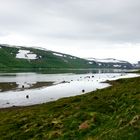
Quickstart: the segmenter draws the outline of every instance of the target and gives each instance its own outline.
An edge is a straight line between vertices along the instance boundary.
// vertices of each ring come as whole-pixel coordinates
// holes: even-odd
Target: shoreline
[[[67,95],[69,96],[65,95],[64,97],[64,95],[61,97],[55,98],[51,98],[47,101],[42,102],[38,103],[35,103],[31,104],[33,103],[28,104],[28,101],[27,103],[25,102],[29,99],[25,99],[25,97],[27,94],[24,95],[24,97],[25,101],[24,105],[11,105],[10,106],[9,101],[8,102],[7,100],[8,104],[6,102],[6,106],[0,107],[0,109],[15,108],[21,108],[31,106],[39,105],[51,102],[55,102],[59,100],[60,99],[66,98],[73,97],[85,94],[89,94],[87,93],[92,92],[99,90],[97,89],[104,89],[109,87],[113,85],[110,85],[111,82],[115,80],[115,81],[119,79],[130,78],[139,77],[140,75],[138,74],[130,74],[128,75],[124,75],[120,77],[114,77],[110,80],[105,80],[98,82],[99,86],[95,88],[93,89],[95,90],[90,90],[87,92],[82,93],[82,90],[80,93],[72,95]],[[59,84],[55,86],[58,87],[57,91],[60,87],[63,88],[67,89],[66,88],[66,86],[69,86],[69,83],[64,83],[66,84]],[[51,87],[46,87],[52,89],[55,87],[53,86]],[[46,91],[46,88],[43,88],[45,89],[41,89],[44,91]],[[22,91],[26,93],[26,89],[25,91]],[[62,92],[63,89],[61,89]],[[5,94],[6,93],[2,94],[5,95]],[[86,83],[89,84],[91,83]],[[83,84],[85,84],[84,82]],[[21,92],[20,94],[22,94]],[[45,97],[45,94],[44,95]],[[29,96],[30,98],[30,95]]]

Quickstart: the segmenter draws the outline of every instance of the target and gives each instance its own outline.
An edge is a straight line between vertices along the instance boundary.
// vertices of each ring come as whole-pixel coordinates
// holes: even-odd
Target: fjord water
[[[67,81],[69,81],[68,77],[66,76],[70,75],[69,79],[70,78],[71,80],[71,75],[75,73],[76,74],[96,73],[118,73],[123,71],[112,69],[96,69],[86,70],[88,69],[74,70],[69,69],[67,70],[58,70],[52,69],[54,70],[48,71],[46,72],[49,73],[51,74],[46,74],[45,75],[46,71],[43,75],[43,72],[37,73],[29,72],[15,73],[17,72],[11,73],[0,73],[0,92],[11,91],[15,90],[14,91],[18,90],[19,91],[21,90],[32,89],[44,87],[50,86],[56,83],[59,83],[64,82],[64,78]]]
[[[95,71],[97,72],[90,70],[80,70],[82,71],[77,72],[79,71],[74,72],[69,71],[69,73],[50,74],[36,73],[0,73],[0,108],[16,106],[23,106],[37,104],[43,103],[56,100],[60,98],[65,97],[73,96],[83,94],[92,91],[110,86],[110,85],[106,83],[102,83],[108,80],[113,80],[121,78],[139,76],[135,74],[126,74],[122,72],[118,71],[116,74],[116,70],[111,70],[111,72],[108,70],[102,71],[104,70]]]

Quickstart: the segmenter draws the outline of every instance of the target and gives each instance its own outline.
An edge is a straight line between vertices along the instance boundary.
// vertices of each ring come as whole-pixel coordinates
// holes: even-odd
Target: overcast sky
[[[47,49],[64,53],[75,55],[81,57],[108,58],[113,58],[125,60],[132,62],[140,61],[140,0],[0,0],[0,44],[22,45],[31,46],[35,46],[44,47]]]

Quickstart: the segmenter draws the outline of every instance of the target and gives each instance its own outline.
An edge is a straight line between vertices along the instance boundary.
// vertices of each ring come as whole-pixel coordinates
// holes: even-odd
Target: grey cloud
[[[27,34],[31,36],[38,36],[39,38],[43,37],[50,38],[66,39],[73,40],[95,40],[99,41],[122,42],[140,42],[140,15],[139,17],[140,9],[140,1],[136,0],[86,0],[43,0],[13,0],[11,3],[10,0],[5,0],[5,4],[1,3],[0,9],[0,29],[2,32],[7,31],[12,32],[16,32],[22,34]]]

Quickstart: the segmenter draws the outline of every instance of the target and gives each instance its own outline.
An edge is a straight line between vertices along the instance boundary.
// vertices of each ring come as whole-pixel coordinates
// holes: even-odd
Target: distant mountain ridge
[[[126,61],[119,60],[112,58],[107,58],[103,59],[91,58],[87,58],[87,60],[95,61],[95,62],[108,63],[129,63]]]
[[[122,69],[127,68],[125,69],[132,68],[133,68],[132,64],[129,63],[129,62],[118,60],[111,58],[102,60],[102,59],[89,58],[87,59],[81,58],[74,56],[57,52],[56,52],[42,48],[36,48],[38,47],[32,48],[34,47],[15,46],[3,44],[4,45],[0,45],[0,69],[30,69],[28,70],[35,69],[43,69],[48,68],[46,69],[53,68],[63,68],[65,69],[70,68],[74,69],[89,68],[118,68]]]
[[[127,62],[128,61],[119,60],[112,58],[101,59],[93,58],[86,58],[86,60],[90,61],[92,64],[92,62],[96,62],[96,64],[100,65],[98,66],[106,67],[107,69],[107,67],[122,68],[123,69],[128,68],[132,68],[133,67],[131,63]]]

